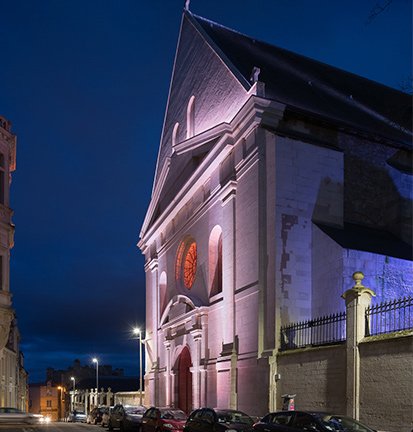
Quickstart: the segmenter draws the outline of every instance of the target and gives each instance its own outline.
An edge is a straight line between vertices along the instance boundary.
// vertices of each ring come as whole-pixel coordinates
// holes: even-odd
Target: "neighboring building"
[[[65,416],[62,415],[63,409],[63,395],[61,392],[61,388],[54,387],[50,381],[46,385],[38,384],[29,384],[29,390],[30,398],[29,411],[34,414],[41,414],[44,416],[49,417],[53,421],[57,421]]]
[[[11,299],[10,286],[10,251],[14,244],[14,226],[12,222],[13,211],[10,207],[10,191],[11,175],[16,166],[16,137],[11,131],[11,123],[4,118],[0,116],[0,405],[25,409],[27,405],[27,377],[19,347],[20,338]]]
[[[46,378],[47,386],[40,384],[30,385],[30,390],[31,412],[36,413],[40,413],[41,407],[41,393],[40,389],[47,388],[58,391],[62,400],[59,417],[65,417],[68,413],[74,409],[88,413],[95,405],[113,405],[116,392],[133,392],[138,389],[139,381],[138,377],[124,376],[124,370],[121,368],[114,368],[110,365],[99,365],[99,395],[96,391],[96,367],[93,365],[82,365],[80,360],[76,359],[66,370],[57,370],[53,368],[48,368],[46,372]]]
[[[374,404],[359,386],[355,396],[347,397],[352,385],[346,374],[346,348],[325,360],[329,348],[315,348],[298,362],[294,354],[282,354],[280,326],[346,310],[342,294],[354,284],[352,273],[363,270],[370,288],[376,292],[375,303],[413,294],[412,231],[411,97],[391,88],[254,39],[186,11],[183,15],[157,163],[151,200],[141,232],[139,246],[145,256],[146,288],[146,406],[176,406],[186,411],[202,406],[237,408],[257,416],[281,407],[281,393],[297,393],[296,407],[312,409],[333,409],[359,416],[360,397],[364,404],[361,416],[378,423],[378,413],[402,412],[396,422],[405,421],[413,400],[404,382],[412,382],[412,337],[410,332],[395,340],[383,371],[365,367],[358,376],[375,395]],[[393,372],[385,395],[374,383],[389,370]],[[298,346],[292,329],[287,337]],[[399,358],[404,360],[395,368],[390,365]],[[334,371],[336,381],[324,378]]]

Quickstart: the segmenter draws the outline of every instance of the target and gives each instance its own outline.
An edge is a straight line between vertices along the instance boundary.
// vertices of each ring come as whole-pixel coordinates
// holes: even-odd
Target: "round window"
[[[178,249],[176,264],[176,280],[181,282],[186,289],[191,289],[194,283],[196,275],[197,261],[197,249],[196,242],[191,239],[181,243]]]

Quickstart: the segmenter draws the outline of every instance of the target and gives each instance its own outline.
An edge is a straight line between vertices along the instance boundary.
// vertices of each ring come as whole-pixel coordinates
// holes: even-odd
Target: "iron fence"
[[[281,327],[281,350],[286,350],[311,346],[317,346],[344,342],[346,337],[346,313],[344,312],[334,314],[310,320],[291,324]]]
[[[368,336],[394,332],[404,330],[413,329],[413,297],[405,297],[405,298],[384,302],[377,305],[371,306],[366,309],[366,318],[365,335]]]

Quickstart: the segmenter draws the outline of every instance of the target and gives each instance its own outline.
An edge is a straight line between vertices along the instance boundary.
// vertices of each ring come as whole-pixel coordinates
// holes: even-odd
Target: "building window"
[[[5,203],[5,163],[4,154],[0,153],[0,203],[3,204]]]
[[[162,314],[166,306],[167,296],[167,277],[166,272],[162,272],[160,276],[159,283],[159,300],[160,306],[159,304],[160,310],[160,314]]]
[[[4,258],[1,254],[0,256],[0,290],[4,290],[3,273],[4,275],[3,268]]]
[[[187,110],[187,138],[191,138],[195,133],[195,97],[193,96],[192,95],[188,103]]]
[[[210,296],[213,296],[221,292],[222,292],[222,231],[221,227],[216,225],[211,232],[209,240],[209,258],[208,262],[209,268],[209,276]]]
[[[176,267],[175,274],[177,282],[182,282],[184,287],[188,289],[191,289],[194,283],[196,277],[197,261],[197,247],[196,243],[193,239],[189,238],[183,241],[182,241],[178,248],[177,256],[176,261]]]
[[[172,147],[175,147],[178,142],[178,137],[179,123],[176,123],[174,126],[172,134]]]
[[[52,406],[52,400],[47,400],[46,402],[46,406],[49,408],[53,407]]]

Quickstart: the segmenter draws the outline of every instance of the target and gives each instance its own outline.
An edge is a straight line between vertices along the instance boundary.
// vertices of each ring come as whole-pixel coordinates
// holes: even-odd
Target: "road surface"
[[[6,424],[0,424],[0,432],[94,432],[106,432],[108,428],[103,428],[99,425],[89,425],[82,423],[71,423],[55,422],[47,425],[28,425]]]

